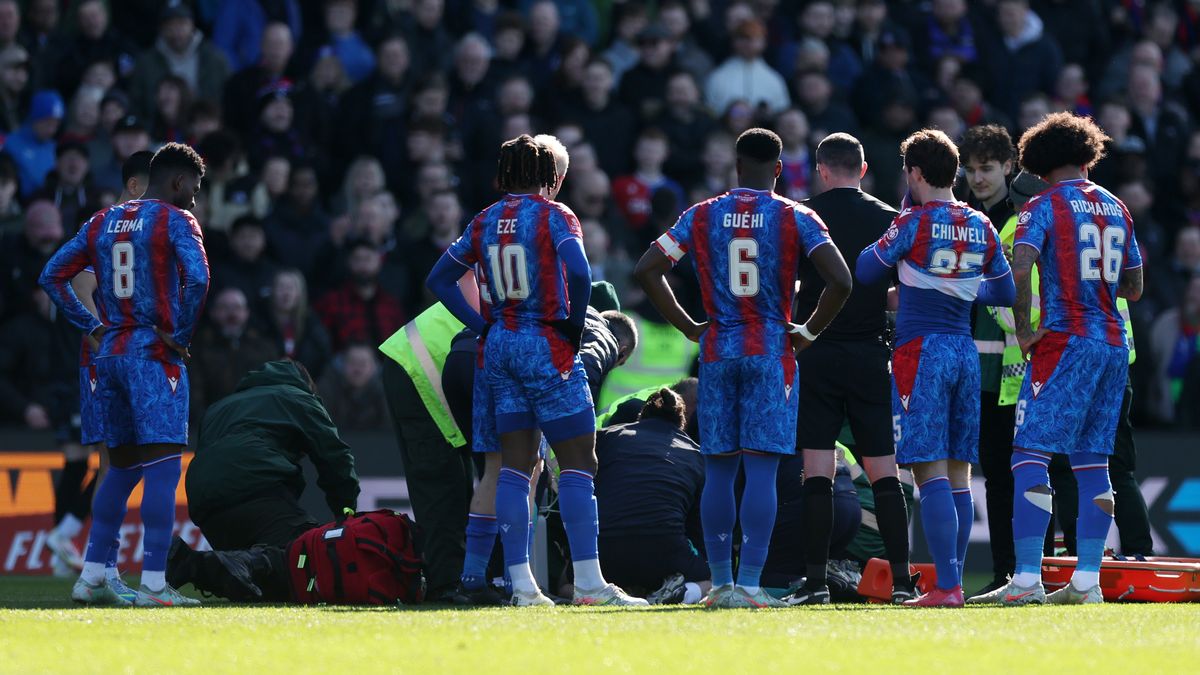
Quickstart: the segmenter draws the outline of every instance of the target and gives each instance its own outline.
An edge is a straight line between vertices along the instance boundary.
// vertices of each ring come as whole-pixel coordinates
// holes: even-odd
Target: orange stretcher
[[[1106,601],[1177,602],[1200,601],[1200,559],[1186,558],[1152,557],[1141,560],[1107,557],[1101,565],[1100,584]],[[892,588],[892,575],[887,561],[873,557],[865,566],[857,592],[871,602],[890,602]],[[1076,566],[1076,557],[1048,557],[1043,559],[1042,578],[1047,591],[1053,591],[1068,584]],[[910,564],[910,574],[922,573],[917,585],[919,592],[925,593],[936,583],[936,572],[933,564]]]
[[[1102,562],[1100,574],[1100,586],[1106,601],[1177,602],[1200,601],[1200,559],[1160,557],[1149,557],[1142,560],[1107,557]],[[1076,557],[1048,557],[1043,559],[1042,578],[1047,591],[1055,590],[1066,585],[1075,569]]]

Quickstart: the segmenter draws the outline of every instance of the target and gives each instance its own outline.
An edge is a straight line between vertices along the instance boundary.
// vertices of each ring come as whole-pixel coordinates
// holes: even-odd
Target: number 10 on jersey
[[[488,245],[488,256],[490,265],[491,283],[500,303],[508,299],[521,300],[528,298],[530,293],[529,275],[525,248],[519,244],[509,244],[502,247],[498,245]]]

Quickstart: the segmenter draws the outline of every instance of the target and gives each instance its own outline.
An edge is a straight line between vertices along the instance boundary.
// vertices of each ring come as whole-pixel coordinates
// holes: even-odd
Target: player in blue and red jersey
[[[502,144],[498,166],[498,185],[507,195],[478,214],[437,263],[426,284],[458,319],[484,337],[484,373],[493,398],[496,430],[500,439],[502,466],[496,489],[496,515],[513,590],[513,604],[545,606],[554,604],[538,588],[530,571],[528,550],[530,473],[537,461],[540,436],[544,434],[562,468],[559,484],[560,507],[571,550],[575,578],[574,603],[643,606],[649,603],[631,597],[603,578],[598,561],[598,525],[593,479],[596,470],[594,409],[583,366],[578,353],[590,291],[590,270],[582,245],[582,232],[576,216],[565,206],[552,200],[562,186],[552,150],[525,134]],[[475,269],[482,301],[489,306],[483,316],[469,306],[457,285],[465,269]]]
[[[958,149],[942,131],[924,129],[909,136],[901,145],[908,185],[916,206],[903,210],[883,236],[859,255],[855,274],[862,283],[878,282],[896,268],[901,283],[893,360],[893,420],[898,464],[910,466],[920,486],[921,514],[927,542],[938,572],[935,589],[903,604],[911,606],[963,606],[961,576],[974,515],[970,492],[970,466],[978,454],[980,377],[978,355],[971,333],[970,318],[974,301],[1011,307],[1015,290],[1009,266],[1000,249],[998,233],[985,215],[954,199],[952,188],[959,165]]]
[[[1120,200],[1088,179],[1088,170],[1102,157],[1107,137],[1091,119],[1057,112],[1025,132],[1019,143],[1022,169],[1046,180],[1052,187],[1029,200],[1019,213],[1012,266],[1018,290],[1014,311],[1017,339],[1030,362],[1018,397],[1013,459],[1014,491],[1013,535],[1016,554],[1016,573],[1007,587],[971,600],[977,602],[1076,604],[1104,602],[1099,585],[1099,571],[1114,504],[1108,471],[1128,370],[1128,350],[1123,322],[1115,306],[1118,296],[1137,301],[1142,291],[1142,260],[1129,212]],[[1047,596],[1041,582],[1042,539],[1053,510],[1047,469],[1052,453],[1067,454],[1080,490],[1076,531],[1078,562],[1070,584]],[[1040,272],[1041,325],[1035,334],[1030,325],[1030,270],[1036,261]]]
[[[89,336],[82,340],[80,355],[80,436],[84,452],[78,461],[82,466],[75,483],[67,488],[78,490],[87,466],[87,457],[94,445],[99,448],[101,460],[101,475],[107,471],[108,463],[107,450],[104,446],[103,423],[98,391],[98,375],[93,359],[98,342]],[[146,188],[152,152],[142,151],[130,156],[123,165],[122,172],[124,187],[117,204],[141,197]],[[67,558],[79,561],[71,565],[82,570],[83,560],[71,541],[82,528],[81,522],[66,530],[68,519],[64,519],[47,537],[47,543],[60,559]],[[72,288],[90,313],[98,314],[95,297],[97,284],[94,270],[89,266],[72,280]],[[106,577],[109,584],[117,594],[131,602],[136,598],[136,591],[125,584],[117,567],[120,541],[116,541],[109,553],[106,565]],[[67,481],[68,470],[64,470],[59,481]],[[67,456],[67,467],[71,467],[72,457]]]
[[[145,532],[142,582],[133,604],[144,606],[198,605],[165,584],[165,565],[174,519],[174,496],[181,470],[181,452],[187,442],[188,386],[184,361],[207,292],[209,275],[200,226],[185,208],[191,208],[205,170],[203,162],[191,147],[173,143],[160,148],[152,160],[146,197],[119,204],[97,213],[46,265],[39,282],[68,318],[100,343],[95,356],[103,431],[112,463],[97,491],[83,573],[71,593],[76,601],[95,604],[130,604],[115,593],[105,579],[104,564],[121,523],[125,502],[139,480],[146,480],[141,508]],[[97,272],[96,316],[89,312],[72,289],[71,280],[89,265]]]
[[[690,207],[670,230],[659,238],[638,263],[634,274],[664,318],[701,346],[697,410],[707,471],[700,512],[714,588],[704,602],[708,607],[767,607],[784,605],[761,590],[759,580],[772,534],[776,508],[776,473],[780,455],[794,454],[798,395],[795,350],[805,348],[832,321],[849,295],[852,281],[845,263],[819,218],[808,208],[772,192],[781,171],[781,141],[773,131],[755,128],[744,132],[736,142],[738,188]],[[679,305],[666,280],[666,273],[688,253],[693,256],[708,322],[698,324]],[[804,326],[792,324],[791,315],[800,256],[807,254],[827,284],[818,305]],[[743,539],[736,587],[732,571],[732,537],[738,510],[734,496],[734,481],[741,465],[745,465],[746,487],[740,508]]]

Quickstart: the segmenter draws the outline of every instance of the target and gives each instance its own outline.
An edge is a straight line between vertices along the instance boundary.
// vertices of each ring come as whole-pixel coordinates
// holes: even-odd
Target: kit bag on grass
[[[371,605],[414,604],[423,601],[425,588],[420,555],[416,547],[416,524],[405,515],[387,509],[356,514],[339,523],[331,523],[306,532],[290,544],[287,551],[291,591],[296,602],[303,604],[364,604]]]

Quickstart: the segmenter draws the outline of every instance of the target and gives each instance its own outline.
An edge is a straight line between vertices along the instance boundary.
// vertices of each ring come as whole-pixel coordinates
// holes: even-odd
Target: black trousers
[[[1015,422],[1015,405],[1001,406],[997,404],[997,393],[983,392],[981,399],[979,449],[979,461],[985,480],[985,497],[994,575],[1002,576],[1011,574],[1015,568],[1015,553],[1012,530],[1014,481],[1011,469],[1012,445]]]
[[[284,548],[299,535],[321,524],[300,506],[295,496],[284,485],[260,495],[212,512],[191,509],[190,516],[215,550],[235,550],[248,549],[259,544]]]
[[[1121,554],[1128,556],[1152,556],[1153,542],[1147,508],[1136,477],[1136,449],[1130,417],[1132,385],[1127,382],[1114,444],[1114,452],[1109,461],[1109,473],[1114,495],[1114,517],[1120,541]],[[1069,555],[1076,556],[1076,520],[1078,513],[1078,489],[1066,455],[1055,455],[1050,466],[1051,483],[1055,493],[1054,500],[1055,518],[1064,534],[1064,540]],[[1051,550],[1052,534],[1048,534],[1046,552]]]
[[[392,359],[385,359],[383,369],[384,390],[390,413],[396,428],[398,446],[416,522],[420,526],[419,543],[425,562],[429,597],[434,599],[455,587],[461,574],[465,556],[465,532],[473,490],[474,468],[469,448],[452,448],[428,412],[408,374]]]

